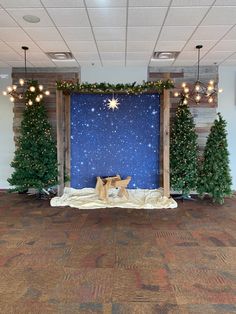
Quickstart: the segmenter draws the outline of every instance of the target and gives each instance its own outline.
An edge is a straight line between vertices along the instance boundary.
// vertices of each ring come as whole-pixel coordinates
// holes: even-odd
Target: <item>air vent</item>
[[[161,52],[154,52],[153,57],[152,59],[155,60],[172,60],[176,59],[179,54],[179,52],[173,51],[175,52],[163,51]]]
[[[71,52],[47,52],[46,55],[53,61],[69,61],[74,60],[74,58]]]

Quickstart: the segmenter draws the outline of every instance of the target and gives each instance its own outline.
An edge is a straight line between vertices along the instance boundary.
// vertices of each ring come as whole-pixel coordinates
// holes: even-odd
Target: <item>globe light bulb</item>
[[[214,83],[214,80],[210,80],[209,83],[211,85],[215,84]]]
[[[184,88],[186,87],[186,83],[184,81],[182,84],[183,89]]]
[[[6,96],[7,96],[7,92],[5,91],[3,91],[3,95]]]
[[[38,95],[35,100],[37,101],[35,102],[40,102],[40,97]]]
[[[35,87],[34,86],[30,86],[29,90],[32,92],[35,92]]]
[[[217,91],[220,93],[224,92],[223,91],[223,89],[221,88]]]
[[[15,100],[13,96],[11,96],[10,99],[11,102],[15,102],[13,101]]]
[[[28,103],[30,105],[34,104],[33,103],[32,100],[29,100]]]
[[[12,92],[12,87],[10,86],[8,86],[7,89],[8,92]]]
[[[186,104],[188,104],[188,100],[186,99],[184,99],[183,103]]]
[[[45,91],[45,95],[48,95],[46,96],[50,95],[50,91],[46,90],[48,91]]]
[[[200,85],[197,84],[195,87],[195,90],[198,91],[200,90]]]
[[[17,85],[13,85],[12,88],[15,92],[17,88]]]
[[[212,91],[213,90],[213,86],[209,85],[207,88],[208,91]]]
[[[39,90],[42,91],[43,89],[43,85],[39,85]]]
[[[209,103],[212,103],[213,102],[213,98],[211,96],[208,100]]]
[[[24,79],[20,78],[19,81],[19,83],[22,87],[24,84]]]
[[[177,93],[176,91],[174,94],[175,97],[178,97],[179,95],[178,91]]]
[[[197,103],[198,102],[201,100],[201,96],[199,95],[200,94],[196,95],[195,99]]]
[[[41,94],[39,96],[41,100],[43,98],[43,94]]]
[[[184,90],[185,93],[188,93],[189,92],[189,88],[187,87],[185,87]]]

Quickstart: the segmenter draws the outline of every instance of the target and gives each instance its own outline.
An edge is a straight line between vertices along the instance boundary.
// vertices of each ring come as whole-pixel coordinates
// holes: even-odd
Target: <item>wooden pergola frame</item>
[[[57,147],[58,169],[58,183],[58,195],[61,196],[63,192],[65,186],[70,186],[69,182],[65,183],[64,179],[65,175],[70,177],[70,99],[71,95],[64,95],[62,90],[56,90],[56,106],[57,128]],[[169,156],[170,134],[170,92],[167,88],[163,91],[162,98],[161,114],[162,124],[161,135],[162,145],[162,168],[163,170],[162,175],[163,193],[165,197],[170,197],[170,175]]]

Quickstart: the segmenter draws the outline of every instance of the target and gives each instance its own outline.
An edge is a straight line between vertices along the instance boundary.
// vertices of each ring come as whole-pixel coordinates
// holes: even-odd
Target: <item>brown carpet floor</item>
[[[164,314],[189,313],[200,314],[218,313],[229,314],[236,313],[236,198],[227,199],[223,206],[215,206],[208,201],[180,202],[178,209],[158,210],[136,210],[116,209],[82,210],[67,208],[51,208],[48,201],[38,200],[31,196],[24,195],[0,193],[0,314],[21,313],[81,313],[146,314],[159,313]]]

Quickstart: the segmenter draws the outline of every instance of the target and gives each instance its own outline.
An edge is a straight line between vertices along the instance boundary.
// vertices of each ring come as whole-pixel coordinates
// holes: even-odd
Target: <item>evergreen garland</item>
[[[11,165],[15,170],[8,180],[9,184],[14,187],[11,191],[17,191],[22,192],[31,188],[36,188],[40,193],[44,189],[51,187],[57,184],[57,157],[56,144],[51,131],[51,127],[47,119],[47,116],[45,108],[41,101],[36,103],[35,98],[36,94],[26,91],[25,98],[33,101],[33,105],[27,105],[24,110],[23,117],[21,124],[21,134],[18,140],[14,158]]]
[[[176,114],[171,131],[170,142],[170,174],[171,186],[173,190],[177,191],[182,193],[183,198],[188,197],[191,190],[193,190],[196,188],[197,180],[197,137],[195,129],[195,126],[192,115],[189,109],[188,105],[183,103],[183,99],[181,99],[177,109]]]
[[[228,146],[227,142],[226,121],[222,117],[220,113],[218,113],[218,119],[215,120],[213,125],[211,128],[209,136],[208,136],[204,152],[203,161],[201,165],[199,178],[198,185],[198,191],[201,197],[207,192],[212,198],[213,202],[224,204],[224,196],[230,196],[232,192],[231,189],[232,180],[230,175],[229,160]]]

